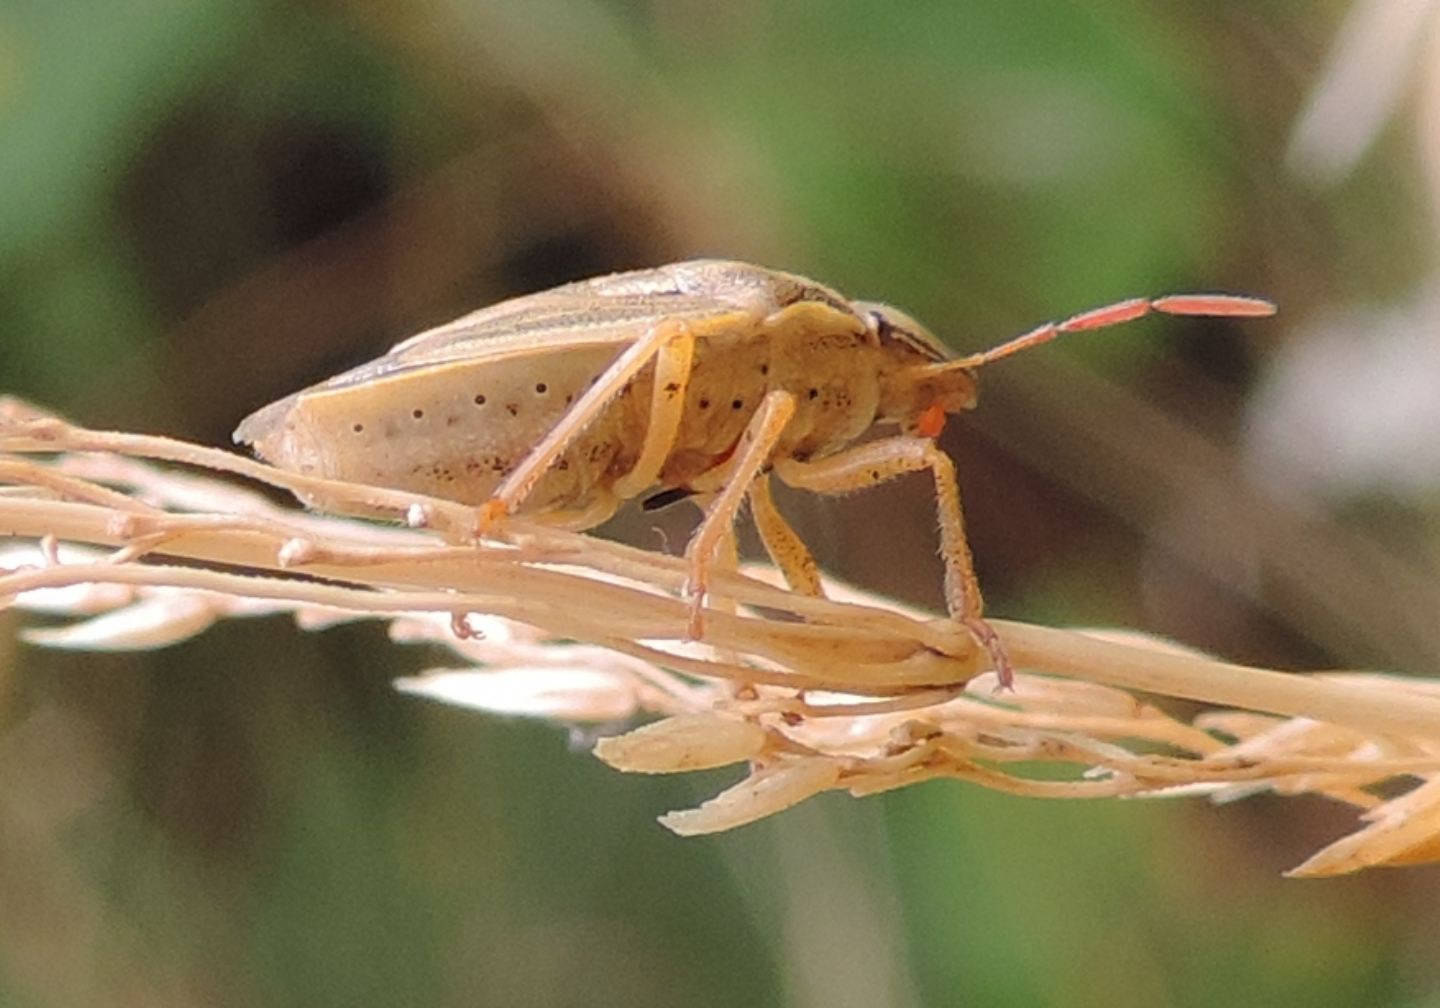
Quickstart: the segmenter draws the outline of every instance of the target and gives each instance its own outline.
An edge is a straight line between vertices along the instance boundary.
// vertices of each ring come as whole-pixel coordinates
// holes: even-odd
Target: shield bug
[[[1190,295],[1128,300],[1045,325],[983,353],[957,357],[916,321],[890,306],[852,300],[809,279],[738,262],[699,260],[584,280],[483,309],[404,341],[379,358],[263,408],[243,421],[234,435],[275,466],[301,473],[447,498],[477,506],[477,533],[513,513],[581,530],[600,524],[627,500],[655,490],[652,502],[695,495],[706,511],[687,548],[693,601],[691,635],[699,637],[707,571],[747,497],[763,543],[793,589],[818,594],[819,580],[811,554],[770,500],[768,478],[822,494],[842,494],[916,471],[929,471],[936,493],[947,608],[986,648],[1003,685],[1012,677],[1004,649],[986,622],[965,534],[955,465],[934,444],[947,416],[975,405],[978,367],[1063,334],[1118,324],[1151,313],[1243,317],[1273,314],[1270,302],[1232,295]],[[309,501],[330,510],[353,510],[343,500]],[[892,429],[889,436],[860,441],[876,427]]]

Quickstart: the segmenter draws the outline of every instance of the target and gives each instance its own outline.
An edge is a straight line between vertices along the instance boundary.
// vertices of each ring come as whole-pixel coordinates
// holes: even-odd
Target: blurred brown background
[[[13,0],[0,12],[0,386],[92,424],[222,443],[249,410],[473,307],[582,276],[698,255],[736,257],[808,274],[854,296],[900,304],[961,350],[980,349],[1045,320],[1130,295],[1219,288],[1276,298],[1283,314],[1255,324],[1168,319],[1078,338],[988,369],[980,408],[944,436],[961,467],[974,546],[993,614],[1042,622],[1146,629],[1240,660],[1286,668],[1367,667],[1440,672],[1440,309],[1433,252],[1440,181],[1440,61],[1433,4],[1408,0],[815,2],[360,0]],[[391,647],[373,626],[303,635],[282,619],[230,625],[180,647],[143,655],[66,655],[18,647],[6,613],[0,660],[0,1002],[7,1005],[532,1004],[1440,1005],[1439,872],[1423,868],[1328,882],[1283,882],[1277,874],[1349,827],[1353,813],[1317,801],[1042,805],[939,784],[859,802],[833,796],[732,835],[682,842],[652,821],[725,783],[619,777],[546,725],[488,719],[392,694],[388,682],[434,657]],[[924,479],[837,501],[783,500],[829,568],[865,586],[936,607],[941,579]],[[629,517],[610,531],[650,546],[656,519]]]

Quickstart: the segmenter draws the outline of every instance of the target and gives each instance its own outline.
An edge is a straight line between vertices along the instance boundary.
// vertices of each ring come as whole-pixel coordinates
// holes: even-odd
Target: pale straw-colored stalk
[[[490,538],[472,541],[473,511],[453,502],[309,479],[223,452],[165,438],[88,431],[10,399],[0,405],[0,533],[12,539],[1,553],[0,598],[15,605],[82,619],[24,632],[33,644],[98,650],[163,646],[200,632],[219,619],[286,612],[308,629],[357,618],[389,620],[395,640],[443,642],[456,653],[456,665],[397,682],[403,691],[491,711],[591,723],[660,718],[598,744],[597,755],[622,771],[673,772],[742,763],[744,779],[698,808],[667,814],[661,822],[685,836],[742,826],[831,788],[862,796],[935,778],[956,778],[1018,795],[1070,798],[1206,795],[1223,800],[1262,791],[1322,795],[1361,808],[1366,825],[1294,869],[1296,875],[1323,875],[1440,858],[1440,682],[1379,675],[1296,675],[1228,664],[1134,634],[1067,631],[993,620],[1020,672],[1013,692],[1000,692],[965,629],[835,584],[824,599],[789,592],[764,567],[714,571],[701,642],[688,640],[684,560],[530,522],[510,519]],[[389,524],[301,513],[199,469],[347,502],[395,520]],[[1164,710],[1161,697],[1200,701],[1208,710],[1188,722]]]

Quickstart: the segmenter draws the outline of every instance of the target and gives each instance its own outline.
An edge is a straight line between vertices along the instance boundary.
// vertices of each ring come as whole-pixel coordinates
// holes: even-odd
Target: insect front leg
[[[651,327],[609,366],[498,487],[493,498],[480,508],[477,530],[483,532],[499,519],[516,511],[547,471],[592,421],[650,361],[678,341],[682,346],[681,353],[687,360],[693,352],[693,336],[687,323],[676,320],[664,320]],[[642,458],[650,447],[651,436],[648,430]]]
[[[705,516],[687,546],[686,555],[691,568],[685,591],[693,601],[688,636],[697,640],[703,632],[703,614],[709,571],[717,550],[732,532],[741,505],[760,472],[769,460],[777,443],[795,411],[795,397],[782,389],[767,393],[742,435],[733,454],[722,470],[710,474],[719,490],[706,508]]]
[[[751,485],[749,495],[752,517],[762,542],[771,560],[782,573],[790,590],[817,597],[824,595],[816,561],[807,546],[774,505],[768,475],[760,474]]]
[[[965,534],[959,487],[953,462],[928,437],[896,436],[864,444],[817,461],[803,462],[792,459],[777,459],[773,471],[789,486],[824,494],[840,494],[873,486],[910,472],[929,470],[934,482],[945,576],[945,598],[950,616],[963,624],[990,655],[1002,689],[1013,686],[1013,670],[1001,640],[983,617],[983,601],[974,571],[973,557]]]

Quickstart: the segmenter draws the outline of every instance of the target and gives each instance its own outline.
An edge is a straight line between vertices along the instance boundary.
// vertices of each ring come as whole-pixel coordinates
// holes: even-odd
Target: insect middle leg
[[[740,438],[732,455],[725,465],[704,475],[695,481],[702,492],[712,486],[719,489],[706,508],[705,516],[687,546],[686,553],[691,568],[686,590],[693,602],[688,636],[698,638],[702,635],[705,597],[708,589],[708,573],[718,548],[731,536],[740,507],[771,456],[785,428],[795,413],[795,399],[788,391],[774,390],[767,393]]]
[[[876,485],[906,473],[929,469],[934,482],[945,576],[944,584],[947,607],[951,617],[965,625],[990,655],[1002,688],[1013,686],[1013,670],[1001,640],[983,617],[983,601],[974,571],[973,557],[964,530],[959,486],[953,462],[927,437],[897,436],[864,444],[817,461],[803,462],[792,459],[777,459],[773,471],[789,486],[824,494],[839,494]]]
[[[677,320],[665,320],[653,326],[610,365],[498,487],[493,498],[480,508],[477,525],[482,532],[503,516],[514,513],[553,464],[595,418],[652,359],[657,359],[657,400],[663,387],[674,382],[661,375],[688,374],[694,350],[694,336],[686,322]],[[656,473],[674,440],[679,423],[679,411],[671,419],[668,409],[662,412],[663,423],[657,423],[654,409],[636,470],[621,479],[628,489],[642,466],[653,466]],[[679,396],[675,397],[676,409],[683,405],[683,380]]]

